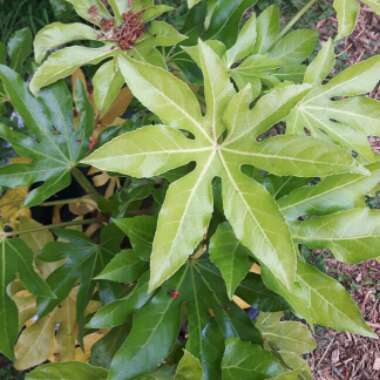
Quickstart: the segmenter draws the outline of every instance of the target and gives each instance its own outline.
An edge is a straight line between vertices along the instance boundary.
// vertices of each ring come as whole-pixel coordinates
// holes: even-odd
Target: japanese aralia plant
[[[376,338],[344,287],[309,263],[302,254],[304,247],[329,249],[337,260],[353,264],[376,258],[380,247],[380,212],[368,208],[364,197],[377,187],[380,177],[380,165],[367,137],[380,135],[380,103],[366,96],[380,80],[380,56],[375,56],[331,76],[335,65],[334,40],[326,41],[315,55],[318,37],[312,30],[290,30],[297,20],[313,5],[312,0],[281,30],[279,10],[273,5],[257,16],[252,10],[256,1],[191,1],[180,34],[167,22],[154,20],[171,8],[148,0],[68,0],[86,23],[48,25],[35,37],[35,58],[40,64],[28,87],[17,73],[0,65],[0,76],[9,101],[25,122],[24,130],[3,122],[0,132],[19,156],[0,169],[0,185],[18,194],[27,194],[23,206],[38,210],[54,207],[52,224],[42,226],[27,213],[1,215],[0,278],[0,350],[21,370],[31,369],[26,380],[231,379],[312,379],[311,373],[303,356],[315,348],[311,332],[314,324]],[[95,188],[91,176],[95,169],[114,184],[112,191]],[[95,75],[87,80],[76,70],[87,64],[96,65]],[[85,46],[58,47],[79,39],[91,41]],[[82,188],[74,199],[64,197],[68,190]],[[130,94],[134,97],[123,120],[114,118],[125,112]],[[105,118],[116,125],[98,131]],[[60,213],[67,205],[71,216],[61,220]],[[71,90],[63,78],[73,75]]]

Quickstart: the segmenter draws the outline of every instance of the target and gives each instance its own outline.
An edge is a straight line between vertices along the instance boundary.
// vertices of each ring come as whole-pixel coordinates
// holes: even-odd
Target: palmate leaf
[[[44,297],[51,300],[56,298],[54,294],[47,284],[35,271],[33,267],[33,253],[27,245],[20,239],[5,239],[0,242],[0,313],[0,351],[9,358],[13,358],[13,348],[16,342],[18,331],[18,313],[16,305],[9,295],[7,287],[16,277],[17,273],[25,288],[29,290],[32,294],[38,297]]]
[[[322,85],[317,80],[313,81],[310,75],[311,71],[307,71],[306,82],[314,82],[314,86],[309,93],[292,111],[287,120],[287,134],[292,135],[296,134],[304,135],[306,130],[312,136],[332,141],[356,152],[361,162],[368,163],[378,160],[368,141],[368,136],[378,136],[380,132],[380,102],[367,97],[359,96],[368,93],[377,85],[380,68],[380,56],[374,56],[350,67],[339,74],[326,84]],[[321,51],[316,59],[311,65],[311,69],[317,73],[324,73],[319,75],[319,80],[324,80],[331,67],[331,60],[322,58],[327,54],[331,56],[332,52],[328,53],[329,47],[327,44]]]
[[[152,295],[148,294],[148,272],[142,275],[134,289],[124,298],[102,307],[94,316],[89,323],[89,327],[94,328],[113,327],[127,322],[134,311],[131,330],[124,342],[115,355],[111,365],[109,380],[122,380],[133,379],[158,367],[167,356],[173,347],[178,335],[181,318],[188,321],[188,330],[189,338],[185,348],[199,363],[205,379],[210,380],[220,377],[220,363],[222,359],[225,338],[234,337],[257,344],[261,342],[260,334],[245,312],[239,309],[228,297],[222,277],[216,268],[207,259],[203,259],[189,263]]]
[[[99,67],[94,79],[94,99],[97,108],[103,116],[109,109],[112,103],[119,93],[123,84],[122,78],[113,58],[120,53],[142,60],[157,61],[162,62],[161,53],[157,50],[157,46],[172,46],[187,38],[178,32],[170,25],[165,22],[153,20],[173,8],[166,5],[154,5],[154,1],[135,0],[131,3],[127,0],[114,0],[109,2],[112,9],[111,13],[101,0],[65,0],[71,3],[80,17],[90,22],[94,27],[78,22],[66,24],[55,22],[46,26],[37,33],[34,43],[35,58],[37,63],[43,63],[35,72],[30,84],[31,91],[35,94],[48,85],[71,75],[80,67],[84,65],[95,65],[107,61]],[[141,21],[144,25],[145,31],[130,49],[122,50],[117,41],[114,41],[112,28],[118,27],[124,22],[123,15],[129,11],[137,13],[142,12]],[[70,46],[54,51],[43,61],[51,49],[56,49],[69,43],[81,41],[86,40],[101,42],[104,46],[98,47]],[[112,24],[110,30],[104,28],[105,21]]]
[[[241,167],[246,164],[282,175],[292,175],[309,177],[330,175],[339,172],[367,172],[355,162],[350,153],[336,146],[311,137],[280,136],[260,143],[256,141],[256,137],[284,118],[290,110],[308,90],[309,86],[288,85],[273,90],[282,100],[275,103],[275,96],[270,93],[262,98],[253,110],[249,109],[250,97],[244,99],[240,93],[236,94],[226,72],[225,65],[213,50],[203,42],[199,42],[199,55],[205,79],[206,116],[202,116],[199,103],[189,87],[171,74],[155,66],[120,57],[119,62],[120,69],[133,93],[142,103],[159,117],[166,126],[148,126],[123,135],[106,144],[83,161],[101,169],[139,177],[158,175],[170,169],[195,161],[197,165],[193,171],[170,186],[160,213],[152,250],[150,290],[154,290],[177,271],[194,251],[206,233],[213,209],[211,181],[216,177],[222,178],[222,192],[225,214],[235,234],[257,259],[269,267],[272,272],[287,288],[291,287],[296,272],[296,253],[287,227],[274,200],[261,184],[243,174]],[[240,113],[245,113],[246,118],[234,118],[228,115],[223,119],[224,110],[229,108],[228,104],[241,99]],[[251,126],[243,121],[258,114],[259,118]],[[188,138],[181,130],[189,131],[195,138]]]
[[[11,144],[19,156],[28,158],[31,162],[26,164],[11,164],[0,168],[0,185],[13,188],[21,186],[27,186],[37,182],[44,182],[44,184],[30,192],[24,203],[30,206],[38,205],[51,196],[69,185],[71,181],[71,171],[86,152],[94,121],[93,111],[82,85],[77,86],[77,100],[76,105],[80,115],[79,125],[75,126],[72,113],[73,105],[71,94],[62,81],[42,92],[38,98],[32,96],[20,76],[6,66],[0,66],[0,78],[12,104],[24,121],[26,128],[22,131],[0,124],[0,136]]]
[[[379,257],[380,237],[380,212],[377,210],[372,210],[365,208],[358,208],[318,217],[314,217],[301,222],[296,222],[291,225],[292,235],[295,239],[309,247],[316,248],[329,248],[337,259],[346,263],[355,264]]]

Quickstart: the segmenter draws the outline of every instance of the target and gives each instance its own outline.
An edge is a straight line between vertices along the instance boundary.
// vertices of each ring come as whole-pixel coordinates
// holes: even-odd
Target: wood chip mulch
[[[370,339],[348,333],[340,333],[319,327],[315,331],[315,337],[318,343],[318,347],[309,357],[309,364],[316,380],[380,380],[380,339]],[[324,251],[315,251],[315,256],[320,260],[323,256],[325,269],[328,274],[338,279],[351,293],[358,305],[364,318],[377,334],[380,335],[380,262],[372,261],[359,265],[349,265],[337,262],[332,256]]]

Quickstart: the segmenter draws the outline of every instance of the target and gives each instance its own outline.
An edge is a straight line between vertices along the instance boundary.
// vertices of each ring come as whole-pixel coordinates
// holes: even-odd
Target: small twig
[[[105,202],[105,200],[98,192],[95,188],[87,178],[78,168],[74,167],[72,170],[72,174],[78,183],[89,195],[96,203],[100,204],[104,202]]]
[[[321,358],[318,362],[315,367],[315,370],[317,370],[325,358],[334,342],[335,342],[335,338],[334,337],[327,347],[323,354]]]
[[[89,197],[83,196],[84,197],[73,198],[46,202],[40,205],[40,207],[49,207],[63,205],[81,202],[88,200],[89,200]]]
[[[71,226],[84,225],[95,223],[101,223],[100,219],[95,218],[90,219],[80,220],[79,220],[67,222],[56,224],[47,225],[39,227],[23,230],[19,231],[9,232],[0,233],[0,239],[3,238],[13,237],[19,235],[38,232],[48,230],[67,227]]]

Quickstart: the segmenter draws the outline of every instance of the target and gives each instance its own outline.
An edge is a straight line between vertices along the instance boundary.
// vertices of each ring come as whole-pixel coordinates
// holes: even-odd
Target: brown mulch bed
[[[316,328],[315,335],[319,347],[309,357],[309,363],[314,374],[314,379],[319,380],[380,380],[380,339],[370,339],[348,333],[338,333],[334,331],[322,328]],[[323,258],[325,269],[328,274],[338,279],[351,293],[358,305],[364,318],[379,336],[380,334],[380,262],[372,261],[359,265],[349,265],[340,263],[333,259],[331,255],[323,251],[315,251],[315,260],[319,261]]]

